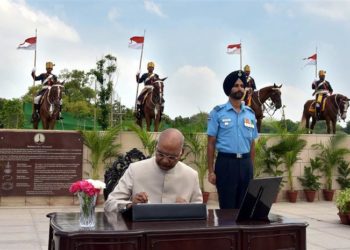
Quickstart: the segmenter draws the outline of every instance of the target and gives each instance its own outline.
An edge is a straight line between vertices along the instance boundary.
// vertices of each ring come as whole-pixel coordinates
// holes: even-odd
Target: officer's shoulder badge
[[[219,111],[226,105],[224,104],[220,105],[218,105],[214,107],[214,110],[218,112]]]

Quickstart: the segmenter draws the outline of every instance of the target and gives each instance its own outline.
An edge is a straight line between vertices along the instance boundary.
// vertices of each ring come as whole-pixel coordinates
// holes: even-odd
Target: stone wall
[[[307,141],[307,145],[301,153],[300,158],[294,167],[293,176],[295,189],[300,191],[298,199],[304,200],[304,198],[301,185],[297,178],[298,176],[302,176],[304,172],[304,167],[309,165],[310,161],[310,158],[314,158],[319,152],[311,147],[312,144],[323,142],[328,142],[330,135],[302,135],[302,138]],[[70,205],[77,204],[77,198],[72,196],[64,197],[0,197],[0,206],[14,206],[37,205]],[[147,155],[146,150],[144,149],[140,140],[134,132],[122,132],[115,141],[121,145],[120,152],[124,154],[133,148],[137,148],[142,151]],[[84,145],[83,154],[83,178],[88,178],[91,171],[91,167],[89,163],[90,157],[90,150]],[[205,190],[210,192],[210,199],[217,199],[216,188],[205,179]],[[278,200],[285,200],[285,190],[288,189],[287,183],[279,195]],[[336,182],[337,172],[335,172],[333,183],[334,189],[339,189],[338,183]],[[348,148],[350,144],[350,137],[348,136],[342,146]],[[100,173],[100,179],[103,180],[104,170],[102,167]],[[317,196],[316,200],[322,200],[322,196],[320,192]],[[99,199],[100,204],[104,203],[102,195]],[[191,161],[191,158],[188,158],[184,161],[187,163]],[[154,132],[153,137],[157,138],[158,134]],[[287,173],[285,172],[283,176],[287,180]],[[345,160],[350,161],[350,154]],[[322,183],[325,183],[325,179],[322,177]],[[115,159],[110,159],[109,162],[111,162]],[[267,136],[262,134],[259,136]],[[207,136],[204,133],[203,136]]]

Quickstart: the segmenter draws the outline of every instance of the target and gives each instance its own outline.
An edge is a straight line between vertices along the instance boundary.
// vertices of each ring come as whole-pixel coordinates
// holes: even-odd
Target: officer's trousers
[[[237,158],[232,156],[228,154],[219,153],[216,159],[215,167],[216,181],[216,185],[218,193],[219,205],[221,209],[239,209],[242,202],[250,180],[253,178],[253,166],[252,161],[250,157],[246,158]]]

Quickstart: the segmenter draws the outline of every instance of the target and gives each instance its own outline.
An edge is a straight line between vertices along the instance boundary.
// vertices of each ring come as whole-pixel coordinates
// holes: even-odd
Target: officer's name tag
[[[254,124],[252,123],[250,119],[246,118],[244,120],[244,126],[251,128],[254,128]]]
[[[225,126],[229,125],[229,124],[231,121],[231,119],[229,118],[223,118],[222,121],[223,122]]]

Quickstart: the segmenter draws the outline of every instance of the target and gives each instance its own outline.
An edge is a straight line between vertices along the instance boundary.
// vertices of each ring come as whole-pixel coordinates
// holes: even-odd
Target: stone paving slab
[[[275,203],[270,212],[309,223],[307,230],[307,250],[350,250],[350,226],[340,225],[336,207],[332,202],[319,201],[314,203],[300,202],[295,203],[281,202]],[[9,250],[17,250],[21,249],[30,250],[46,250],[48,242],[49,219],[45,215],[51,212],[79,212],[78,206],[34,206],[12,207],[8,206],[6,207],[0,207],[0,249]],[[218,208],[218,203],[211,200],[208,204],[208,208]],[[98,206],[95,211],[103,211],[103,206]]]

